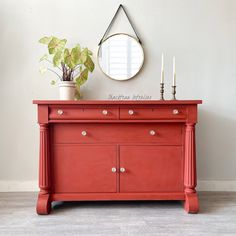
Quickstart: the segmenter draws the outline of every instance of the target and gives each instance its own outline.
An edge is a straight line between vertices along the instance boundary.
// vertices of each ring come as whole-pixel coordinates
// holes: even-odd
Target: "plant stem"
[[[54,73],[58,76],[61,81],[62,79],[62,78],[58,73],[53,70],[49,68],[46,69]]]
[[[46,59],[45,60],[47,61],[52,64],[53,64],[50,60]],[[62,69],[58,66],[56,66],[56,67],[62,71]]]

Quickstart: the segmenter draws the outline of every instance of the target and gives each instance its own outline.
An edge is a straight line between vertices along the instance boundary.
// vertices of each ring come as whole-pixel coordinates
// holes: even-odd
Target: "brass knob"
[[[154,130],[150,130],[149,134],[150,132],[150,135],[154,136],[156,133]]]
[[[132,110],[130,110],[128,111],[129,115],[133,115],[134,113],[134,111]]]
[[[82,136],[86,136],[87,134],[87,132],[85,131],[83,131],[81,132]]]
[[[111,170],[114,174],[116,172],[116,168],[114,167],[112,167]]]
[[[103,110],[102,113],[103,115],[107,115],[108,113],[108,111],[107,110]]]
[[[63,110],[59,109],[60,110],[57,110],[58,115],[62,115],[63,114]]]
[[[120,170],[120,172],[124,173],[126,171],[124,167],[121,167]]]
[[[174,116],[175,115],[179,114],[179,110],[178,109],[174,109],[173,112]]]

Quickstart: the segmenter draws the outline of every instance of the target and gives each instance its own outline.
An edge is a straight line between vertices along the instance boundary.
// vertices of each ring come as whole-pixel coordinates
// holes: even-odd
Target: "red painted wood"
[[[120,174],[120,192],[179,192],[183,191],[183,159],[182,150],[181,146],[120,146],[120,167],[125,168],[125,172]]]
[[[171,192],[157,193],[150,192],[146,193],[65,193],[67,194],[59,193],[52,193],[51,196],[52,201],[77,201],[79,200],[84,201],[89,200],[93,201],[100,200],[108,200],[106,201],[115,200],[166,200],[185,200],[185,194],[182,192]]]
[[[61,120],[66,119],[70,120],[71,119],[86,119],[97,120],[102,119],[100,120],[118,119],[119,117],[119,109],[117,108],[109,108],[105,107],[97,108],[84,108],[83,106],[79,106],[65,107],[61,108],[60,106],[55,107],[54,105],[54,107],[50,107],[49,119],[59,119]],[[64,114],[58,114],[58,110],[62,110]],[[103,114],[103,112],[107,112],[107,114]]]
[[[49,214],[51,207],[51,201],[60,200],[70,201],[79,200],[184,200],[184,209],[190,213],[197,213],[199,208],[198,197],[195,189],[196,185],[196,170],[195,137],[194,127],[197,120],[197,104],[201,104],[201,100],[187,101],[103,101],[94,101],[34,101],[38,106],[38,119],[40,126],[40,155],[39,184],[40,190],[37,205],[37,214]],[[118,170],[122,167],[126,169],[125,173],[118,171],[114,173],[110,170],[113,166]],[[131,109],[135,110],[134,117],[126,114]],[[177,109],[181,112],[176,115],[172,114],[173,109]],[[63,110],[63,116],[58,115],[58,108]],[[101,112],[105,109],[109,111],[107,116]],[[81,135],[81,131],[87,131],[87,136]],[[155,135],[150,135],[151,130],[156,131]]]
[[[48,113],[48,106],[46,105],[38,105],[38,123],[43,124],[48,123],[48,118],[49,120]]]
[[[58,144],[61,143],[121,143],[134,142],[153,143],[175,145],[182,145],[182,125],[174,123],[175,124],[165,124],[155,123],[153,124],[93,124],[55,124],[52,126],[53,132],[53,142]],[[149,131],[154,131],[157,133],[155,135],[151,135]],[[87,132],[86,136],[81,135],[83,131]]]
[[[196,160],[195,139],[195,124],[193,123],[187,123],[186,125],[185,146],[185,164],[184,181],[186,197],[185,208],[186,211],[192,213],[197,213],[198,211],[198,199],[197,197],[195,188],[197,183],[196,174]]]
[[[124,108],[120,109],[120,119],[176,119],[185,119],[186,117],[186,110],[183,108],[179,108],[178,106],[166,108],[140,108],[136,106],[131,107],[133,108]],[[179,112],[179,114],[173,114],[173,112],[176,108]],[[129,114],[129,111],[133,111],[133,114]]]
[[[88,146],[82,145],[55,145],[53,151],[53,167],[54,171],[53,178],[54,185],[53,188],[53,192],[62,193],[74,193],[79,192],[85,193],[94,192],[116,192],[116,175],[118,174],[111,171],[112,167],[117,167],[116,158],[116,146],[104,146],[92,145]]]
[[[36,104],[43,104],[50,105],[54,104],[67,105],[95,105],[93,104],[98,105],[104,104],[105,105],[139,105],[168,105],[166,104],[174,105],[178,104],[181,105],[185,105],[196,104],[194,105],[201,104],[202,102],[202,100],[154,100],[80,100],[76,101],[68,100],[69,101],[61,100],[34,100],[33,103]]]
[[[39,186],[40,190],[38,198],[37,206],[37,210],[36,208],[38,214],[48,214],[50,211],[50,170],[49,141],[49,133],[48,124],[40,124],[40,149],[39,170]]]

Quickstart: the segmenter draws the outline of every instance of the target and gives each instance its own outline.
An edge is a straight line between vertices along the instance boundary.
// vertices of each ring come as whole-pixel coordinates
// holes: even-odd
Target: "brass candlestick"
[[[160,83],[160,100],[164,100],[164,83]]]
[[[173,85],[172,88],[172,100],[176,100],[176,86]]]

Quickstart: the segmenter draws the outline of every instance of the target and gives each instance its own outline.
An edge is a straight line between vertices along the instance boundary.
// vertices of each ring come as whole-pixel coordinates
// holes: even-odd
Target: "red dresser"
[[[37,206],[37,214],[48,214],[51,209],[51,201],[112,200],[183,200],[185,210],[190,213],[197,213],[199,208],[197,193],[195,189],[196,183],[195,125],[197,121],[197,104],[201,104],[201,100],[167,101],[152,100],[146,101],[125,101],[84,100],[80,101],[34,101],[38,106],[38,121],[40,128],[39,192]]]

